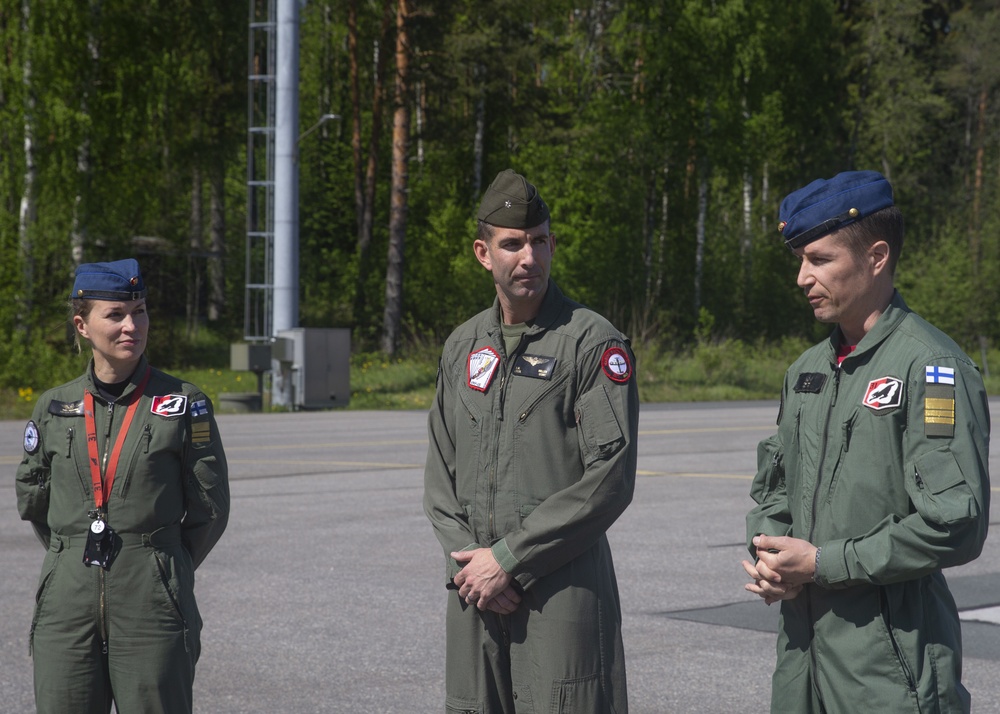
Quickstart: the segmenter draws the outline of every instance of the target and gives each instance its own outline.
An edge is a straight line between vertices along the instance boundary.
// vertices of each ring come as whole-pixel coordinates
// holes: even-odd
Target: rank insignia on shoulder
[[[192,423],[191,430],[191,440],[193,445],[202,445],[210,442],[212,438],[210,422],[206,421],[201,422]]]
[[[513,372],[516,375],[537,378],[546,380],[550,380],[552,376],[556,362],[555,358],[542,356],[525,354],[518,357],[515,361]]]
[[[903,399],[903,383],[901,379],[887,376],[869,382],[862,404],[875,411],[880,411],[901,406]]]
[[[954,437],[955,427],[955,401],[953,384],[929,383],[926,387],[924,402],[924,415],[925,435],[929,437]]]
[[[601,360],[602,368],[608,378],[617,383],[624,383],[628,382],[632,374],[632,368],[627,353],[620,347],[610,347],[604,353]]]
[[[813,393],[817,394],[821,392],[826,380],[827,375],[820,373],[808,373],[800,373],[793,388],[796,393]]]
[[[151,412],[156,415],[163,417],[174,417],[182,415],[186,412],[187,402],[187,397],[183,395],[168,394],[154,397],[151,404]]]
[[[40,447],[40,436],[35,422],[32,420],[27,423],[24,431],[23,440],[24,451],[30,455],[37,453]]]
[[[83,400],[68,402],[53,400],[49,403],[48,413],[59,416],[83,416],[84,412],[83,404]]]
[[[486,346],[470,354],[468,358],[467,372],[468,386],[476,390],[485,392],[488,388],[500,363],[500,359],[498,353],[490,347]]]

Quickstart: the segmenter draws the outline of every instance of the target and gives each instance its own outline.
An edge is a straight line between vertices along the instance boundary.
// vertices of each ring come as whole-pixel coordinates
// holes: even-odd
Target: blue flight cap
[[[874,171],[851,171],[838,174],[830,179],[819,179],[790,194],[783,200],[780,208],[778,229],[789,249],[795,250],[840,228],[894,204],[892,187],[882,174]]]
[[[136,300],[145,297],[147,291],[136,260],[131,258],[112,262],[82,264],[76,268],[74,285],[71,298],[126,301]]]

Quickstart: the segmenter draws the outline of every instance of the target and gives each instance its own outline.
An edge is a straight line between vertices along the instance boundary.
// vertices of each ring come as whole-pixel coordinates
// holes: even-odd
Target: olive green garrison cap
[[[499,173],[484,194],[477,215],[477,219],[498,227],[525,229],[540,225],[550,218],[549,210],[546,204],[540,197],[536,188],[522,176],[511,169],[506,169]]]

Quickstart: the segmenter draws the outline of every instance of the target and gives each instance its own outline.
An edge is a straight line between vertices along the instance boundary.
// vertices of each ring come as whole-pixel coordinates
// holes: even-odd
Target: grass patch
[[[750,344],[735,340],[704,342],[687,351],[669,352],[646,346],[636,350],[640,397],[643,402],[718,401],[778,399],[786,367],[809,345],[805,341],[789,339],[773,344]],[[427,410],[433,402],[438,355],[426,350],[412,355],[389,359],[376,353],[353,355],[350,364],[351,399],[348,410]],[[237,372],[226,368],[196,369],[166,369],[166,371],[199,386],[218,407],[220,392],[257,392],[257,375],[251,372]],[[27,419],[42,390],[30,387],[0,390],[0,419]],[[988,395],[1000,395],[1000,349],[987,354],[992,373],[985,381]]]

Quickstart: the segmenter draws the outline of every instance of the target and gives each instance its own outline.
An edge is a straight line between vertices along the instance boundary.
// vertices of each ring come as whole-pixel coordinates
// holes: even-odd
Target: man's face
[[[801,261],[797,283],[804,292],[817,320],[826,323],[835,323],[851,328],[860,327],[871,314],[872,296],[875,289],[875,272],[872,259],[860,259],[851,252],[844,239],[838,236],[839,230],[794,251]]]
[[[549,222],[527,229],[493,227],[491,237],[488,241],[476,240],[474,246],[476,257],[483,266],[492,273],[501,300],[506,310],[509,306],[518,309],[540,303],[547,285],[552,257],[555,250],[555,236],[549,232]]]

